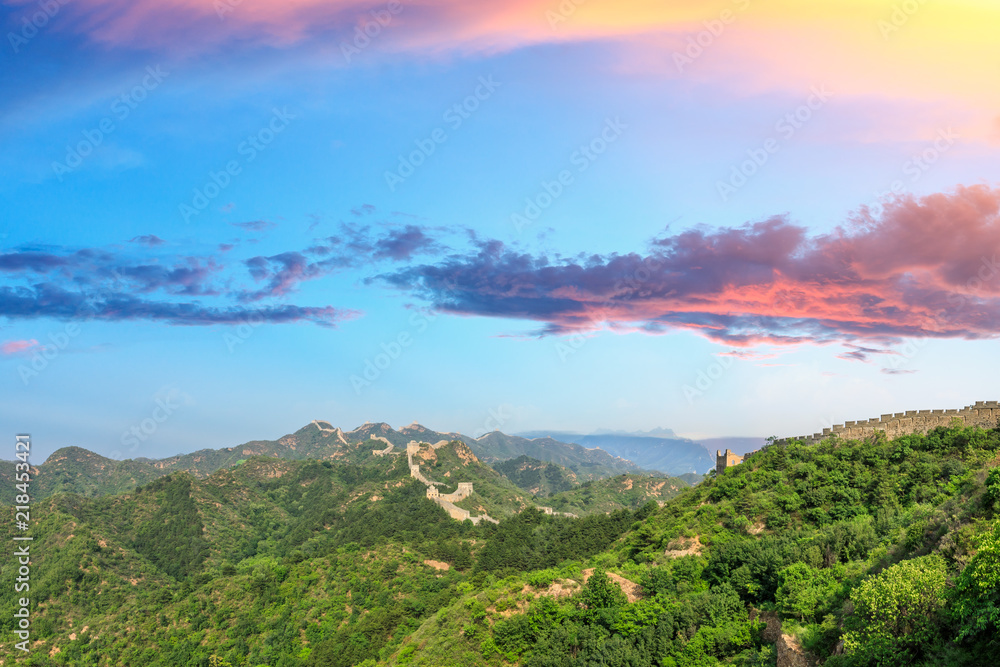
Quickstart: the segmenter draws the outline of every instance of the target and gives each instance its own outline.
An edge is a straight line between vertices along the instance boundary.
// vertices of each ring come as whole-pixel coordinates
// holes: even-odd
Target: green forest
[[[410,477],[404,456],[373,457],[362,446],[341,461],[289,460],[255,456],[201,478],[177,471],[124,493],[94,497],[61,492],[35,502],[32,551],[32,651],[17,664],[274,667],[411,665],[644,666],[777,665],[781,654],[784,664],[863,665],[984,665],[985,656],[1000,656],[1000,430],[956,427],[888,440],[882,435],[862,442],[831,438],[814,445],[772,442],[739,465],[658,498],[634,497],[588,511],[581,484],[565,489],[562,473],[538,469],[553,483],[544,492],[568,497],[580,518],[547,515],[532,506],[531,496],[457,447],[444,449],[425,469],[435,479],[475,482],[477,493],[466,502],[489,508],[500,524],[456,522]],[[16,595],[8,585],[0,597],[3,651],[13,656]],[[591,482],[591,497],[655,487],[614,479]],[[506,471],[528,486],[541,481],[522,462]],[[4,581],[13,581],[16,560],[2,562]],[[5,508],[8,542],[15,510]]]

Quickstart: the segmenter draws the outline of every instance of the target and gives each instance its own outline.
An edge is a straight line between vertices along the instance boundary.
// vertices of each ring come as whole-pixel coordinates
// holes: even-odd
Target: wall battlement
[[[813,444],[833,435],[845,439],[859,440],[869,437],[880,431],[885,433],[889,439],[913,433],[925,433],[939,426],[949,427],[955,419],[964,426],[980,426],[986,428],[993,428],[1000,419],[1000,401],[979,401],[973,405],[958,409],[932,410],[911,410],[900,413],[890,413],[866,420],[850,421],[824,429],[820,432],[814,434],[780,439],[779,443],[799,440],[806,444]]]

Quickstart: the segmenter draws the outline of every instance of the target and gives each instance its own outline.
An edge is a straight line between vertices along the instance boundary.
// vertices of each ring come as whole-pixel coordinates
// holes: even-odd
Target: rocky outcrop
[[[819,664],[815,657],[802,648],[794,636],[783,633],[781,620],[774,611],[761,613],[756,610],[751,610],[750,620],[758,620],[766,624],[761,634],[761,638],[764,643],[775,643],[777,658],[777,667],[815,667]]]
[[[777,667],[814,667],[818,663],[802,648],[794,637],[790,635],[782,634],[778,639],[776,643],[777,661]]]

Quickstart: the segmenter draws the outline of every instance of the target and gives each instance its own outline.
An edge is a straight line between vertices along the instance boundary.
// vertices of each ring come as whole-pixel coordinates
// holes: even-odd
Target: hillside
[[[985,656],[997,655],[1000,612],[1000,431],[955,427],[888,441],[884,436],[864,443],[832,439],[812,446],[795,443],[769,446],[718,477],[685,491],[626,530],[610,549],[584,560],[554,561],[521,554],[546,553],[546,544],[555,544],[553,525],[517,518],[502,524],[494,540],[521,545],[519,549],[480,553],[506,575],[465,593],[444,612],[426,620],[398,651],[378,664],[439,665],[459,655],[466,665],[499,665],[514,661],[527,667],[559,665],[775,665],[806,664],[809,655],[831,667],[874,665],[982,665]]]
[[[562,491],[566,491],[576,486],[577,480],[576,474],[568,468],[523,455],[516,458],[496,463],[492,467],[518,487],[537,497],[546,497]]]
[[[526,456],[543,461],[554,463],[569,469],[582,481],[611,476],[625,472],[634,472],[642,469],[635,462],[618,457],[600,449],[590,449],[575,443],[562,442],[548,437],[528,438],[504,434],[498,431],[494,431],[475,439],[462,437],[480,459],[487,463],[491,463]]]
[[[414,464],[418,464],[422,475],[436,486],[441,494],[456,492],[458,483],[472,483],[474,492],[466,498],[455,502],[456,507],[468,510],[475,516],[485,514],[495,518],[507,517],[533,505],[531,497],[493,469],[481,463],[466,444],[458,439],[437,445],[421,443],[412,458]]]
[[[536,431],[527,435],[577,444],[586,448],[599,448],[599,450],[630,461],[640,468],[647,471],[659,471],[665,474],[674,475],[689,473],[703,474],[715,466],[715,455],[701,444],[684,438],[629,434],[616,432],[585,435],[567,432],[552,432]],[[665,429],[658,429],[655,433],[663,433]]]
[[[630,474],[610,478],[586,482],[579,486],[553,495],[545,500],[545,504],[558,511],[583,515],[595,513],[605,513],[623,509],[637,510],[650,501],[654,501],[659,505],[676,496],[684,489],[689,488],[690,484],[679,478],[652,477]]]
[[[540,499],[541,504],[560,512],[575,514],[579,516],[596,513],[607,513],[623,509],[636,510],[652,500],[662,504],[691,485],[688,481],[678,478],[651,477],[634,474],[626,474],[599,480],[589,480],[580,484],[575,483],[575,476],[571,471],[556,465],[523,456],[493,465],[495,469],[520,488]]]
[[[981,665],[983,656],[996,655],[1000,624],[1000,430],[956,427],[896,438],[772,444],[737,465],[663,501],[674,481],[626,475],[556,494],[545,503],[587,492],[638,505],[643,493],[660,492],[659,501],[576,519],[550,516],[531,508],[530,498],[457,441],[419,447],[414,457],[427,477],[446,486],[471,479],[477,491],[464,502],[501,517],[500,524],[457,522],[426,496],[424,484],[412,478],[405,453],[378,455],[348,446],[337,460],[318,461],[257,457],[203,478],[176,471],[126,494],[96,498],[60,493],[33,506],[31,581],[35,651],[21,665],[86,665],[333,667],[389,665],[628,665],[792,665],[790,655],[809,655],[831,667],[874,665]],[[0,593],[5,652],[10,654],[16,593],[9,586]],[[10,539],[14,508],[6,508],[0,539]],[[9,558],[0,568],[11,581],[18,563]]]

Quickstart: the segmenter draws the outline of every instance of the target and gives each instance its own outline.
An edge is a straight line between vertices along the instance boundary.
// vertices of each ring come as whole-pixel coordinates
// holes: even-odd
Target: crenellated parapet
[[[890,439],[914,433],[926,433],[938,427],[947,427],[957,422],[964,426],[994,427],[1000,419],[1000,401],[981,401],[961,409],[927,410],[912,410],[900,413],[884,414],[877,418],[858,421],[848,421],[843,424],[825,428],[821,432],[779,440],[779,443],[797,440],[807,444],[814,444],[832,436],[850,440],[860,440],[872,436],[878,432],[884,432]]]

